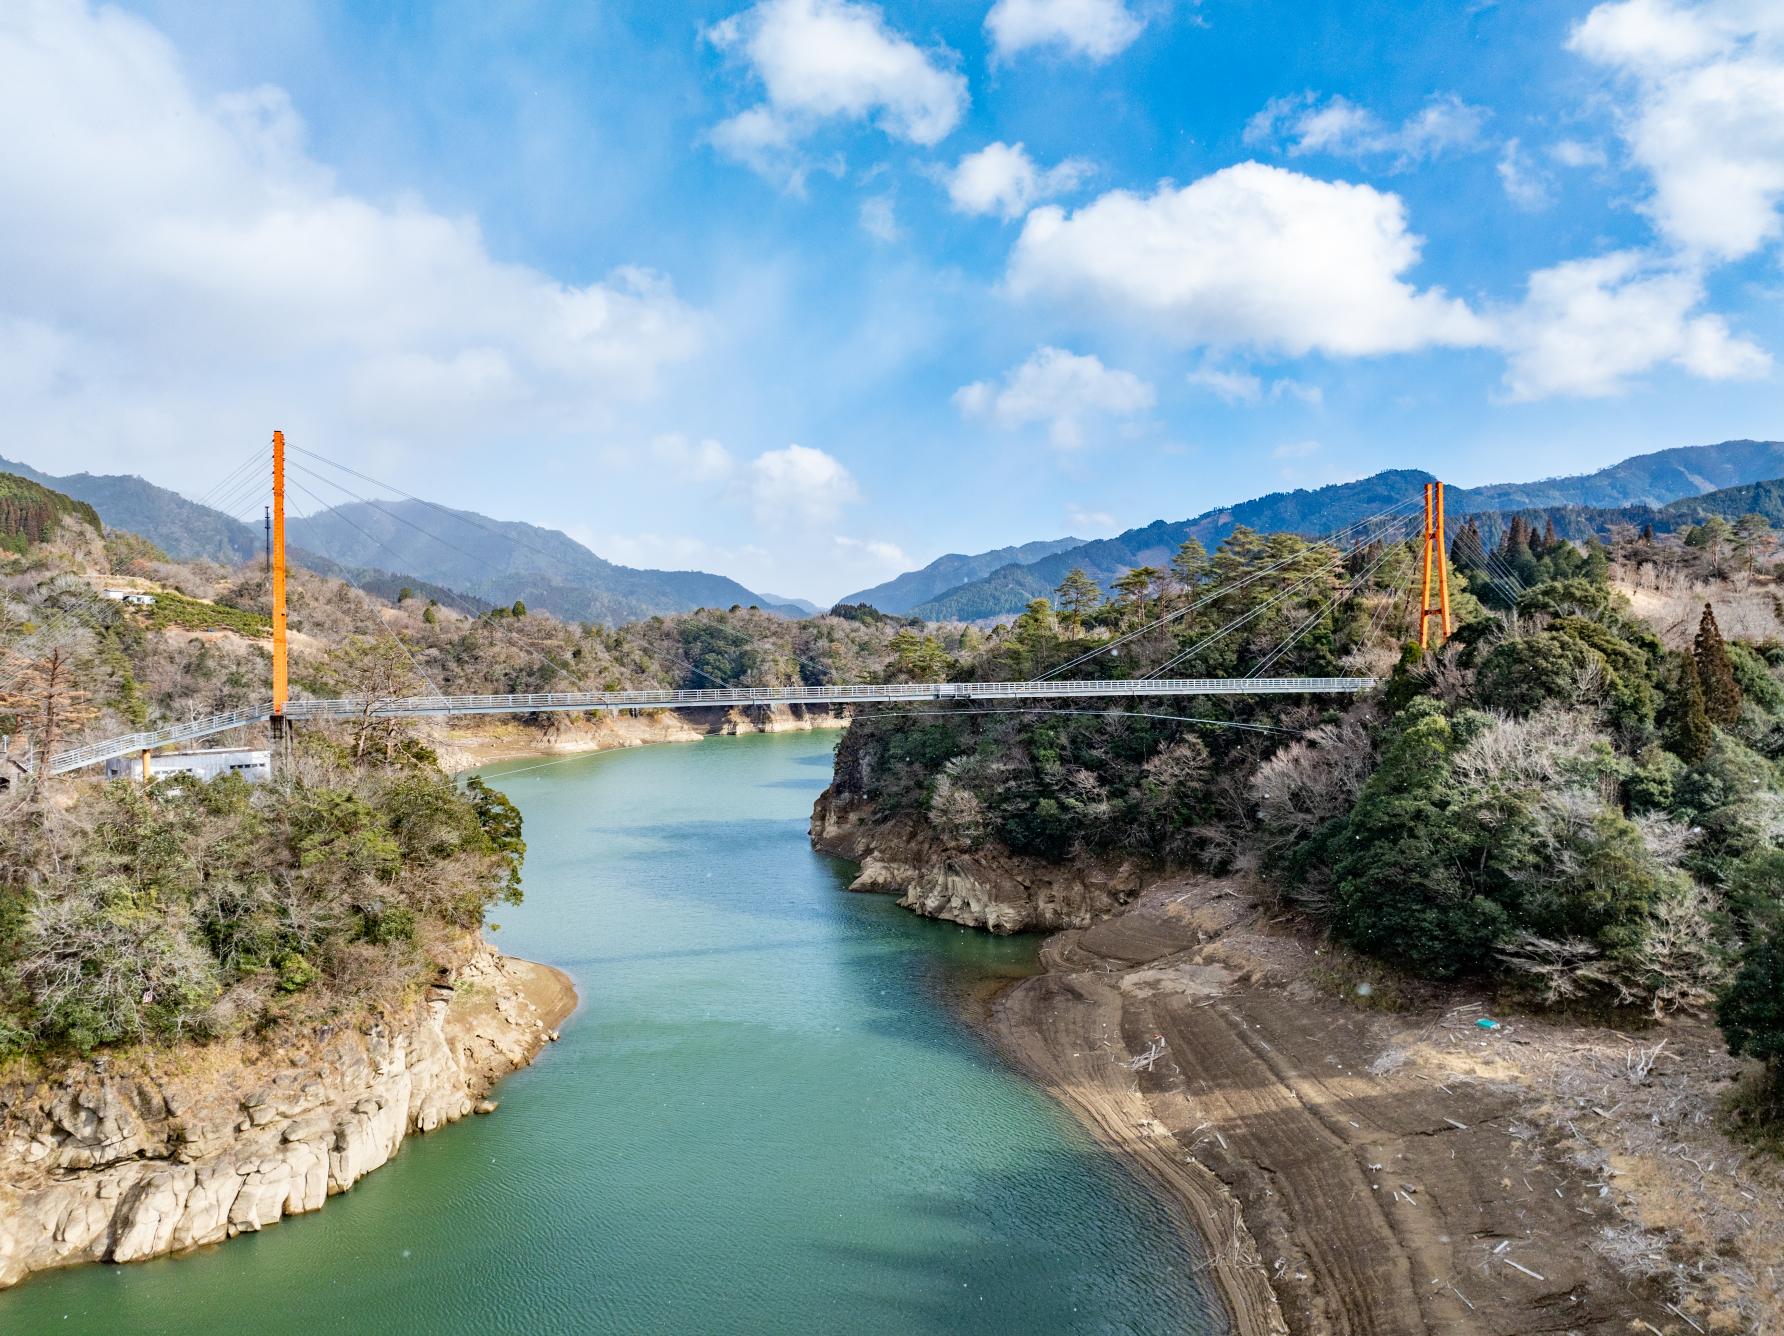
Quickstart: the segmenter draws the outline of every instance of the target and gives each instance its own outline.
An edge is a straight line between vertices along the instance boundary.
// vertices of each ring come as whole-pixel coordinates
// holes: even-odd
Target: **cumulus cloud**
[[[1319,154],[1359,158],[1386,155],[1404,167],[1450,152],[1478,147],[1489,112],[1448,94],[1432,98],[1422,109],[1398,125],[1385,124],[1376,114],[1338,95],[1323,99],[1309,92],[1272,100],[1247,123],[1242,138],[1250,146],[1274,146],[1293,156]]]
[[[967,81],[953,68],[951,51],[926,51],[889,26],[878,6],[846,0],[765,0],[707,29],[707,39],[748,66],[762,85],[766,100],[717,125],[710,140],[725,153],[765,173],[797,179],[799,169],[787,159],[798,143],[824,120],[870,121],[892,138],[926,146],[936,144],[956,127],[968,103]]]
[[[0,120],[15,131],[0,137],[0,293],[10,318],[0,340],[26,355],[27,394],[7,404],[13,444],[82,445],[96,461],[118,464],[160,451],[176,472],[198,467],[194,441],[258,440],[275,424],[330,440],[451,441],[493,429],[574,434],[608,424],[616,403],[649,395],[663,372],[699,347],[702,322],[659,273],[623,267],[599,281],[577,286],[491,256],[474,220],[435,213],[416,200],[379,204],[340,188],[327,168],[306,155],[303,124],[285,93],[269,86],[207,102],[189,86],[176,53],[156,28],[117,9],[34,1],[0,11]]]
[[[1653,179],[1653,195],[1645,206],[1662,234],[1675,245],[1696,256],[1725,261],[1747,256],[1776,240],[1780,233],[1779,203],[1784,200],[1784,7],[1761,0],[1708,0],[1694,5],[1668,0],[1615,0],[1595,6],[1570,34],[1571,49],[1615,75],[1633,89],[1633,103],[1621,129],[1633,158]]]
[[[822,450],[791,443],[783,449],[761,453],[750,465],[749,486],[757,520],[770,528],[786,525],[817,527],[833,524],[845,507],[861,498],[857,482],[841,462]]]
[[[1068,503],[1066,509],[1066,523],[1069,531],[1075,535],[1103,536],[1116,532],[1119,526],[1114,516],[1107,512],[1087,509],[1075,503]]]
[[[902,235],[897,219],[895,203],[891,195],[881,194],[865,198],[860,205],[858,216],[861,227],[878,242],[889,243],[899,240]]]
[[[984,23],[992,41],[995,56],[1007,59],[1034,47],[1054,47],[1098,61],[1106,60],[1126,49],[1139,35],[1144,25],[1121,0],[996,0]]]
[[[1527,212],[1538,212],[1553,204],[1552,182],[1524,149],[1518,138],[1506,141],[1497,164],[1497,173],[1506,196],[1514,206]]]
[[[1069,192],[1087,180],[1094,168],[1083,159],[1067,159],[1050,168],[1040,169],[1020,143],[994,142],[979,151],[965,155],[947,177],[947,189],[955,211],[976,215],[996,213],[1009,220],[1020,216],[1037,202]]]
[[[1316,351],[1335,356],[1359,356],[1439,346],[1473,346],[1487,341],[1488,328],[1468,306],[1436,289],[1417,289],[1403,276],[1418,263],[1421,239],[1410,232],[1400,197],[1363,185],[1321,181],[1273,166],[1243,162],[1179,188],[1165,183],[1149,196],[1114,190],[1072,214],[1051,204],[1030,213],[1013,251],[1006,280],[1010,292],[1121,318],[1180,344],[1251,348],[1296,356]]]
[[[1263,382],[1257,375],[1247,372],[1223,369],[1211,366],[1205,366],[1187,373],[1186,380],[1192,385],[1209,391],[1226,403],[1253,405],[1263,401]]]
[[[1511,400],[1528,400],[1553,396],[1606,397],[1627,391],[1632,378],[1662,365],[1673,365],[1701,378],[1720,380],[1758,377],[1767,374],[1772,361],[1762,349],[1733,335],[1723,317],[1693,313],[1705,297],[1701,279],[1689,272],[1661,266],[1636,251],[1624,251],[1554,266],[1531,274],[1524,303],[1501,316],[1498,340],[1507,355],[1506,389]]]
[[[1020,366],[1007,373],[1001,385],[981,380],[960,388],[952,399],[963,415],[989,420],[1006,431],[1035,423],[1048,423],[1050,441],[1060,449],[1072,449],[1083,445],[1088,421],[1105,417],[1130,417],[1153,408],[1156,393],[1150,384],[1132,373],[1107,367],[1095,355],[1078,355],[1055,347],[1042,347]]]

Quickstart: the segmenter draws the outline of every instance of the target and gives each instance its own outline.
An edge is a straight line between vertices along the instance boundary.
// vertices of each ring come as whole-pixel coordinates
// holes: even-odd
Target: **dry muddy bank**
[[[1714,1106],[1735,1068],[1705,1024],[1683,1021],[1634,1037],[1607,1028],[1505,1018],[1495,1031],[1477,1027],[1482,1008],[1454,996],[1382,1011],[1357,1002],[1352,964],[1288,925],[1271,923],[1259,898],[1242,883],[1189,880],[1155,885],[1113,917],[1055,936],[1043,950],[1044,973],[1010,987],[992,1006],[989,1024],[1003,1051],[1075,1112],[1101,1142],[1169,1191],[1207,1244],[1212,1276],[1241,1333],[1658,1333],[1778,1331],[1784,1213],[1777,1162],[1745,1153],[1715,1130]]]

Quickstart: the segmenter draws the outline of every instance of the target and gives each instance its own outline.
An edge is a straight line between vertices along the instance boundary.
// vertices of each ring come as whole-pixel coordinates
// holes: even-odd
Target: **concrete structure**
[[[204,750],[146,754],[147,767],[146,774],[142,756],[117,757],[107,761],[106,778],[164,778],[174,775],[192,775],[208,780],[223,774],[239,774],[250,782],[263,782],[271,777],[271,753],[268,749],[218,748]]]

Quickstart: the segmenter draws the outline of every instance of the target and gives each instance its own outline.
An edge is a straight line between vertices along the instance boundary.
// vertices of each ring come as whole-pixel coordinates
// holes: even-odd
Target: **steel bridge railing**
[[[297,722],[362,717],[418,717],[477,714],[789,705],[843,705],[864,703],[965,702],[1029,699],[1133,699],[1172,696],[1312,694],[1354,694],[1374,687],[1372,677],[1260,678],[1229,679],[1157,679],[943,683],[911,683],[694,689],[648,689],[627,691],[290,700],[284,716]],[[154,731],[125,735],[56,754],[50,765],[51,773],[62,773],[132,753],[209,736],[272,719],[272,708],[267,703]]]

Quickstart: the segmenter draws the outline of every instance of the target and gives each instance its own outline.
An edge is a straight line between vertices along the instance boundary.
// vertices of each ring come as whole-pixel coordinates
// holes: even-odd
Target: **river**
[[[499,1088],[500,1112],[407,1141],[397,1159],[318,1212],[189,1257],[41,1275],[0,1298],[0,1333],[633,1333],[1209,1332],[1215,1328],[1199,1276],[1161,1208],[1050,1101],[1000,1065],[960,1018],[959,1000],[992,979],[1029,970],[1036,945],[916,918],[884,897],[847,895],[848,866],[812,852],[805,836],[811,804],[828,779],[833,734],[740,737],[487,768],[483,773],[522,807],[529,846],[526,904],[501,910],[493,938],[505,951],[565,968],[582,998],[559,1043]]]

